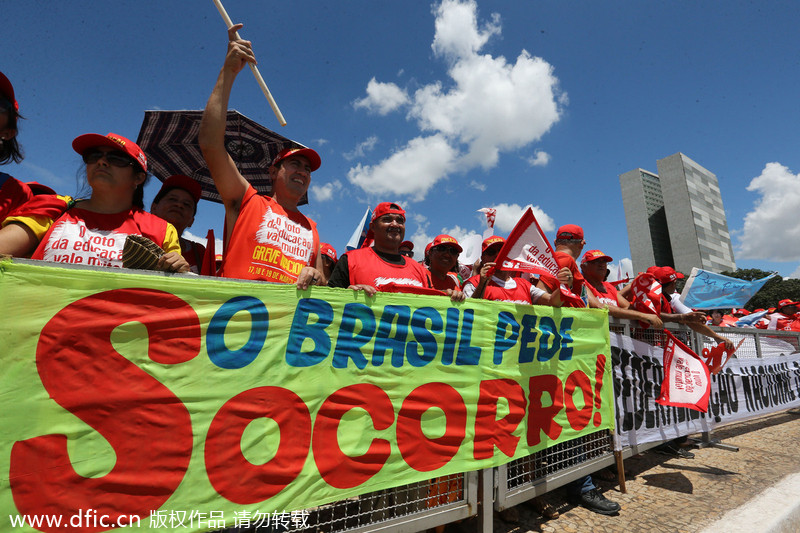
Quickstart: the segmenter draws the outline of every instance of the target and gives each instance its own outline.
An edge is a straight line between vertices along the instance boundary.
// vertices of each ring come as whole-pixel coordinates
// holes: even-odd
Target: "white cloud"
[[[207,247],[207,238],[194,235],[188,229],[183,232],[182,237],[188,240],[200,243],[205,247]],[[216,238],[215,241],[215,254],[222,254],[223,248],[223,243],[222,239]]]
[[[534,215],[542,231],[546,233],[555,230],[555,225],[553,219],[548,215],[538,206],[511,204],[502,203],[492,206],[496,211],[495,228],[501,232],[507,233],[511,231],[527,209],[531,207]],[[548,235],[548,240],[552,237]]]
[[[480,183],[475,180],[471,180],[473,181],[470,181],[469,186],[473,188],[482,192],[486,191],[487,187],[486,184]]]
[[[447,177],[448,172],[466,171],[479,166],[488,170],[496,165],[501,153],[522,148],[539,139],[559,120],[564,99],[549,63],[522,50],[514,63],[510,63],[502,56],[494,57],[479,52],[492,36],[500,35],[499,15],[492,15],[492,21],[479,27],[476,1],[445,0],[434,9],[436,30],[432,48],[436,56],[447,61],[450,80],[434,82],[418,89],[410,100],[409,118],[414,119],[422,132],[434,134],[426,140],[436,139],[450,148],[438,148],[451,156],[439,172],[422,179],[415,172],[419,168],[400,168],[385,163],[402,159],[402,152],[418,150],[422,137],[418,137],[383,162],[369,168],[369,179],[354,182],[372,193],[374,188],[423,199],[435,182]],[[356,107],[376,108],[377,100],[369,95],[390,86],[400,91],[394,84],[380,84],[373,79],[367,86],[368,97],[357,102]],[[350,170],[352,177],[361,177],[365,171],[360,166]]]
[[[405,91],[393,83],[385,83],[379,82],[373,77],[368,83],[366,90],[367,96],[357,100],[352,105],[357,109],[363,108],[370,112],[376,113],[379,115],[386,115],[408,102],[408,96]]]
[[[329,142],[328,140],[323,138],[318,138],[320,139],[313,140],[313,146],[322,146],[328,143]]]
[[[800,279],[800,266],[799,266],[786,278],[795,279]]]
[[[534,153],[534,157],[528,158],[528,163],[532,166],[545,166],[549,163],[551,158],[549,154],[543,151],[538,150]]]
[[[622,258],[616,263],[609,263],[608,267],[610,271],[608,281],[617,281],[620,279],[624,279],[628,277],[633,280],[633,273],[632,260],[629,258]],[[620,268],[621,265],[621,277],[618,276],[618,272]]]
[[[418,137],[412,140],[402,149],[375,166],[358,164],[348,171],[348,180],[370,194],[379,195],[407,195],[416,200],[422,200],[429,189],[438,181],[445,177],[447,169],[451,166],[457,154],[440,134],[428,138]]]
[[[366,153],[370,151],[374,148],[378,141],[378,136],[370,136],[364,141],[360,143],[350,152],[344,153],[342,154],[345,159],[349,161],[358,158],[363,157]]]
[[[760,195],[751,211],[745,216],[743,229],[739,233],[739,244],[736,256],[745,259],[759,259],[777,261],[795,261],[800,259],[800,225],[796,223],[797,215],[800,210],[800,174],[794,174],[786,167],[776,162],[766,164],[760,175],[752,180],[746,190],[755,192]]]
[[[342,188],[342,183],[337,180],[318,186],[313,184],[310,189],[313,199],[318,202],[330,201],[333,197],[335,192]]]

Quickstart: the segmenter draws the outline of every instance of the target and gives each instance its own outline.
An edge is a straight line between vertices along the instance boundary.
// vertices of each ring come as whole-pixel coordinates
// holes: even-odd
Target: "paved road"
[[[622,509],[618,516],[602,516],[567,503],[564,488],[545,494],[545,499],[557,507],[562,516],[547,522],[525,504],[518,506],[520,518],[518,523],[506,523],[495,514],[494,532],[503,533],[544,532],[639,533],[699,533],[709,526],[720,533],[732,532],[734,525],[752,533],[771,531],[777,516],[793,507],[800,508],[800,493],[793,491],[800,477],[790,475],[800,473],[800,415],[786,411],[760,419],[731,425],[717,430],[713,435],[724,443],[739,446],[738,453],[711,447],[693,450],[695,459],[676,459],[650,451],[625,461],[627,493],[622,495],[616,482],[595,481],[607,497],[621,504]],[[462,523],[451,531],[475,531],[475,526]],[[800,531],[800,523],[784,528],[782,532]],[[738,515],[728,514],[736,510],[747,511]]]

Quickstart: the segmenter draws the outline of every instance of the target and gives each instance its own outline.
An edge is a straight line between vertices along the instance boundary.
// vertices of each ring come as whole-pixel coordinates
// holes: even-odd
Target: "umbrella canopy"
[[[198,139],[202,111],[183,110],[179,111],[145,111],[145,117],[136,142],[148,157],[148,167],[152,174],[162,181],[174,174],[183,174],[191,177],[200,183],[202,188],[202,198],[221,203],[221,198],[215,186],[200,149]],[[275,156],[284,148],[305,146],[272,131],[234,110],[228,110],[225,140],[226,148],[242,176],[261,194],[272,194],[272,181],[267,170]],[[303,195],[299,205],[308,203],[307,195]]]

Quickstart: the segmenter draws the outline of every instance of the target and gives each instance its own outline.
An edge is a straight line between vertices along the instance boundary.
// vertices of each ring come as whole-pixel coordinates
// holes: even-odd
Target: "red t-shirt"
[[[602,304],[610,306],[619,307],[619,303],[617,297],[618,292],[613,284],[605,281],[603,283],[603,291],[596,289],[593,285],[588,282],[585,283],[586,286]]]
[[[7,174],[0,172],[0,222],[6,218],[15,209],[34,197],[34,194],[28,185],[18,180]]]
[[[434,288],[441,291],[445,291],[449,289],[456,290],[460,290],[461,285],[457,276],[453,272],[448,272],[444,280],[442,280],[432,274],[431,275],[431,280]]]
[[[528,280],[520,277],[509,278],[516,285],[512,288],[507,288],[498,284],[490,277],[485,285],[482,299],[532,305],[533,301],[531,292],[533,287]],[[469,284],[477,288],[480,281],[480,275],[476,275],[465,281],[465,285]]]
[[[417,262],[401,256],[404,261],[402,265],[389,263],[380,258],[372,248],[359,248],[346,253],[350,285],[370,285],[381,291],[383,286],[427,288],[432,288],[432,283],[428,270]]]
[[[225,243],[223,262],[219,273],[221,277],[258,280],[282,283],[295,283],[303,267],[315,264],[320,242],[315,222],[298,212],[284,210],[276,201],[269,197],[259,195],[251,185],[243,197],[242,206],[230,237],[230,241]]]
[[[54,221],[40,242],[31,259],[106,267],[122,267],[122,254],[127,235],[142,235],[150,239],[168,252],[180,252],[176,231],[169,223],[156,216],[135,208],[128,211],[112,214],[97,213],[76,207],[72,207]],[[23,218],[15,216],[15,220],[22,222]]]

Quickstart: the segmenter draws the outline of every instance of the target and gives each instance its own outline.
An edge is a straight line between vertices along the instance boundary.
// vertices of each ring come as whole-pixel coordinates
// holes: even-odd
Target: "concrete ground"
[[[738,446],[740,451],[734,452],[712,447],[690,450],[695,453],[695,459],[678,459],[649,451],[625,461],[627,494],[620,493],[618,483],[595,479],[595,483],[608,498],[620,503],[622,508],[618,516],[603,516],[568,503],[563,488],[547,493],[544,498],[559,510],[561,517],[547,521],[525,503],[518,506],[519,522],[505,522],[495,512],[494,531],[502,533],[548,532],[637,533],[701,533],[764,532],[779,533],[800,532],[800,412],[785,411],[764,418],[730,425],[717,430],[711,435],[723,443]],[[477,526],[472,520],[449,526],[446,532],[475,531]]]

